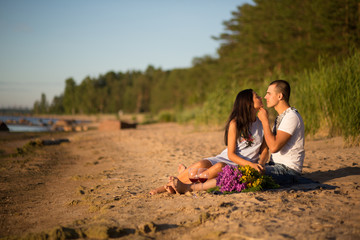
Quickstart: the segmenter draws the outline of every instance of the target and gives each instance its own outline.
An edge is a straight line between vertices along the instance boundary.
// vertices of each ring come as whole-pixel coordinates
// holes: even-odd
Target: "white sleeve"
[[[280,124],[278,130],[281,131],[285,132],[291,135],[293,135],[294,134],[296,129],[300,122],[300,121],[296,113],[294,112],[289,112],[289,113],[285,115]]]

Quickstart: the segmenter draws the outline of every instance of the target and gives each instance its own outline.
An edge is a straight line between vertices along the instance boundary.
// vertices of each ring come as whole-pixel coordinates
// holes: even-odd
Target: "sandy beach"
[[[79,238],[98,239],[116,238],[125,239],[360,239],[360,147],[345,147],[341,137],[306,140],[306,156],[304,166],[304,176],[319,182],[318,184],[296,185],[291,188],[272,190],[261,192],[224,195],[216,195],[204,192],[194,194],[173,195],[166,193],[153,196],[149,195],[150,190],[167,182],[169,176],[176,175],[179,162],[188,165],[205,157],[215,156],[225,148],[222,130],[199,129],[191,125],[180,125],[173,123],[163,123],[148,125],[139,125],[137,129],[130,129],[114,131],[103,131],[93,130],[84,132],[62,133],[0,133],[0,238],[5,239],[75,239]],[[70,141],[55,145],[41,146],[21,155],[15,154],[16,150],[34,138],[45,139],[67,139]]]

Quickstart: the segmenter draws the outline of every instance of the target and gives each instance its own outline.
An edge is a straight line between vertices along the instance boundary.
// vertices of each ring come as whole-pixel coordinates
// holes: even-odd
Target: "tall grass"
[[[256,92],[261,96],[265,96],[268,85],[271,81],[276,79],[277,74],[272,77],[273,78],[266,79],[262,82],[255,84],[251,81],[245,79],[238,82],[233,82],[227,85],[225,84],[219,84],[216,91],[209,94],[201,110],[197,113],[196,117],[197,123],[213,124],[217,125],[224,126],[229,116],[233,106],[236,97],[239,92],[246,89],[252,89]],[[270,111],[270,119],[274,120],[274,111]]]
[[[292,87],[294,94],[294,101],[302,115],[305,123],[306,132],[311,134],[315,133],[324,126],[326,127],[330,136],[342,135],[348,143],[358,145],[360,134],[360,52],[355,52],[352,56],[346,59],[342,62],[334,62],[330,64],[326,64],[323,59],[319,59],[319,65],[318,70],[308,71],[293,77],[291,82],[296,82],[296,86]]]
[[[340,135],[344,137],[348,144],[359,145],[360,141],[360,52],[355,52],[352,56],[340,62],[334,60],[330,63],[323,58],[320,58],[317,68],[312,70],[308,70],[292,76],[285,76],[280,72],[276,72],[270,77],[264,80],[263,84],[255,85],[248,81],[237,83],[232,83],[229,85],[219,84],[217,90],[208,94],[207,99],[201,108],[197,108],[197,112],[192,111],[192,116],[185,119],[190,119],[195,118],[197,123],[202,123],[216,125],[224,125],[230,112],[237,93],[241,90],[248,88],[253,88],[260,96],[264,96],[269,83],[273,80],[278,79],[284,79],[290,82],[292,90],[290,104],[298,109],[304,120],[306,134],[312,135],[325,130],[330,137]],[[270,114],[274,115],[275,111],[270,111]],[[178,113],[178,118],[182,113]]]
[[[207,99],[203,105],[203,106],[196,116],[196,123],[203,123],[221,126],[224,126],[231,111],[233,106],[234,101],[239,91],[250,88],[252,88],[247,80],[245,80],[239,83],[233,82],[228,84],[219,83],[216,91],[212,92],[208,94]]]

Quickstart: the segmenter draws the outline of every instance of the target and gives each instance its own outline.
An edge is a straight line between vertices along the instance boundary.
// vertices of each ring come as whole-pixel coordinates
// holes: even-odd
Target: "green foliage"
[[[23,155],[28,153],[33,152],[36,147],[41,147],[43,145],[41,140],[39,139],[34,139],[36,140],[32,140],[28,142],[20,148],[17,148],[17,152],[19,155]]]
[[[326,64],[324,59],[320,57],[318,69],[311,71],[306,71],[302,74],[296,75],[297,81],[301,81],[298,87],[294,88],[296,104],[304,119],[307,133],[315,133],[323,124],[329,128],[331,136],[336,135],[343,135],[345,139],[353,143],[359,143],[360,125],[360,52],[356,51],[353,55],[342,62],[334,61]]]
[[[206,101],[205,101],[201,110],[196,117],[197,122],[200,122],[208,124],[216,124],[216,125],[225,123],[232,108],[233,103],[237,93],[237,88],[233,87],[227,87],[223,85],[219,85],[217,90],[212,92],[208,94]]]
[[[197,106],[195,107],[187,108],[181,111],[177,111],[176,114],[176,122],[181,123],[185,123],[192,122],[197,119],[196,118],[199,112],[201,112],[202,107],[201,106]]]
[[[41,100],[34,103],[33,110],[34,113],[47,113],[49,110],[49,104],[46,98],[46,96],[43,92],[41,95]]]
[[[64,95],[59,95],[61,96],[54,96],[53,100],[49,108],[49,112],[54,113],[55,113],[59,114],[64,113],[63,96]]]
[[[254,4],[244,4],[233,11],[231,19],[224,22],[224,33],[214,38],[220,42],[216,57],[210,56],[197,57],[193,59],[192,67],[184,69],[174,69],[166,71],[149,66],[145,71],[109,72],[96,78],[86,77],[79,85],[71,77],[65,81],[64,93],[55,97],[49,107],[44,97],[34,103],[34,111],[39,113],[48,112],[52,113],[79,114],[116,113],[120,110],[126,113],[150,113],[155,116],[159,115],[160,121],[179,121],[183,122],[195,120],[199,123],[216,124],[224,124],[230,111],[237,92],[250,87],[263,96],[270,81],[281,78],[289,81],[293,90],[290,103],[299,109],[305,119],[306,133],[314,133],[326,123],[331,130],[331,134],[343,134],[348,140],[359,134],[359,103],[358,53],[344,61],[360,48],[360,0],[293,0],[290,5],[288,0],[254,0]]]
[[[233,74],[239,77],[245,77],[252,80],[256,80],[273,74],[274,69],[279,69],[287,75],[311,67],[320,55],[328,54],[338,57],[348,54],[350,46],[360,47],[359,0],[353,0],[344,1],[340,0],[327,1],[323,0],[293,0],[290,5],[288,0],[256,0],[254,5],[247,4],[238,7],[238,11],[233,12],[231,19],[225,22],[226,32],[220,35],[217,39],[221,40],[223,44],[219,50],[221,64],[232,66]]]
[[[158,121],[161,122],[175,122],[176,120],[176,119],[175,115],[173,111],[161,111],[158,116]]]
[[[64,108],[64,112],[68,114],[74,114],[76,111],[77,100],[76,97],[77,97],[76,92],[76,82],[71,78],[70,78],[65,81],[64,99],[63,97]]]

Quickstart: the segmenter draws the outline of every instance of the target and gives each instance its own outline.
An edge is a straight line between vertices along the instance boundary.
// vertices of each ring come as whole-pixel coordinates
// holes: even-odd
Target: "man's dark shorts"
[[[279,185],[284,186],[290,185],[298,183],[298,179],[301,178],[301,174],[296,171],[282,164],[276,163],[275,163],[271,161],[265,167],[265,174],[271,176]]]

